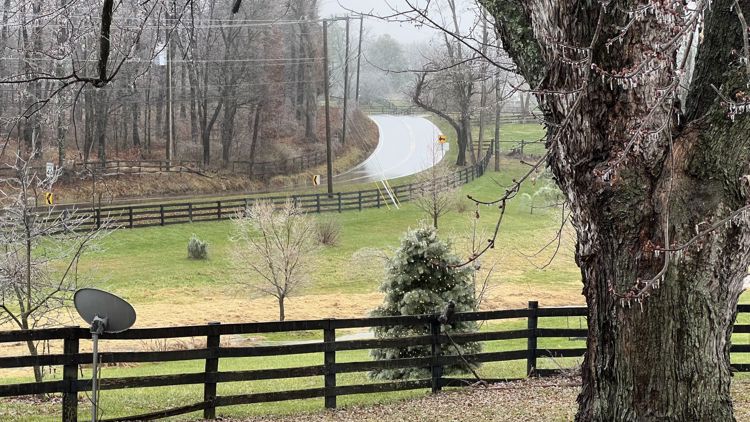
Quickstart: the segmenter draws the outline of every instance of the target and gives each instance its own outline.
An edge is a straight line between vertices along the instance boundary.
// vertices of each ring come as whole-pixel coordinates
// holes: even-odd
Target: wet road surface
[[[333,177],[334,182],[343,183],[364,183],[397,178],[418,173],[440,162],[448,150],[448,143],[442,147],[437,141],[441,132],[433,123],[422,117],[408,116],[373,115],[369,117],[379,126],[380,136],[379,144],[376,149],[364,162],[349,170]]]

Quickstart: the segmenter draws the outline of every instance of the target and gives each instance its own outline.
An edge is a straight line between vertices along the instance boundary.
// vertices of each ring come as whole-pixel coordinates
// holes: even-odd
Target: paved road
[[[380,133],[379,143],[375,151],[362,163],[346,172],[334,176],[334,182],[341,183],[366,183],[412,175],[431,167],[441,161],[448,149],[447,143],[443,149],[436,141],[441,132],[433,123],[423,117],[405,116],[375,115],[369,117],[378,125]]]

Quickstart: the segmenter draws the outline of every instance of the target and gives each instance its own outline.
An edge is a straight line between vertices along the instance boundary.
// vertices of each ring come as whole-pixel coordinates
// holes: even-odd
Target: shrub
[[[336,219],[328,217],[319,219],[316,222],[316,232],[319,243],[328,246],[333,246],[339,243],[338,242],[341,230],[341,224]]]
[[[204,241],[199,239],[194,233],[188,243],[188,258],[193,259],[202,260],[207,259],[208,255],[208,243]]]
[[[468,201],[464,200],[457,200],[455,204],[455,211],[460,214],[466,213],[468,211],[470,207],[470,203]]]

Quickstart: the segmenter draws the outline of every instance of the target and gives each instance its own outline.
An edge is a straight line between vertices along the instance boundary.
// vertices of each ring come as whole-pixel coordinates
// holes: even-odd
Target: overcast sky
[[[393,13],[393,8],[400,10],[404,10],[407,6],[403,0],[321,0],[321,17],[329,17],[333,15],[344,15],[348,13],[345,8],[359,12],[366,13],[371,13],[375,15],[385,16]],[[435,31],[427,28],[418,28],[409,23],[401,23],[387,22],[376,19],[366,19],[365,25],[371,33],[377,35],[387,33],[403,43],[408,44],[414,42],[418,42],[425,41],[433,37],[436,33]],[[459,0],[458,3],[463,4],[463,8],[467,8],[470,4],[474,4],[472,0]],[[468,20],[469,18],[469,13],[465,13]],[[420,0],[416,0],[418,4]]]

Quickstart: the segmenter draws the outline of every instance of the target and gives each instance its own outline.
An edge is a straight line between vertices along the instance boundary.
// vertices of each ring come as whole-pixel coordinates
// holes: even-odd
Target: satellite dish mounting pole
[[[97,422],[98,418],[98,374],[98,343],[99,335],[103,333],[107,325],[107,318],[101,318],[97,315],[92,322],[90,331],[92,335],[92,416],[92,422]]]

